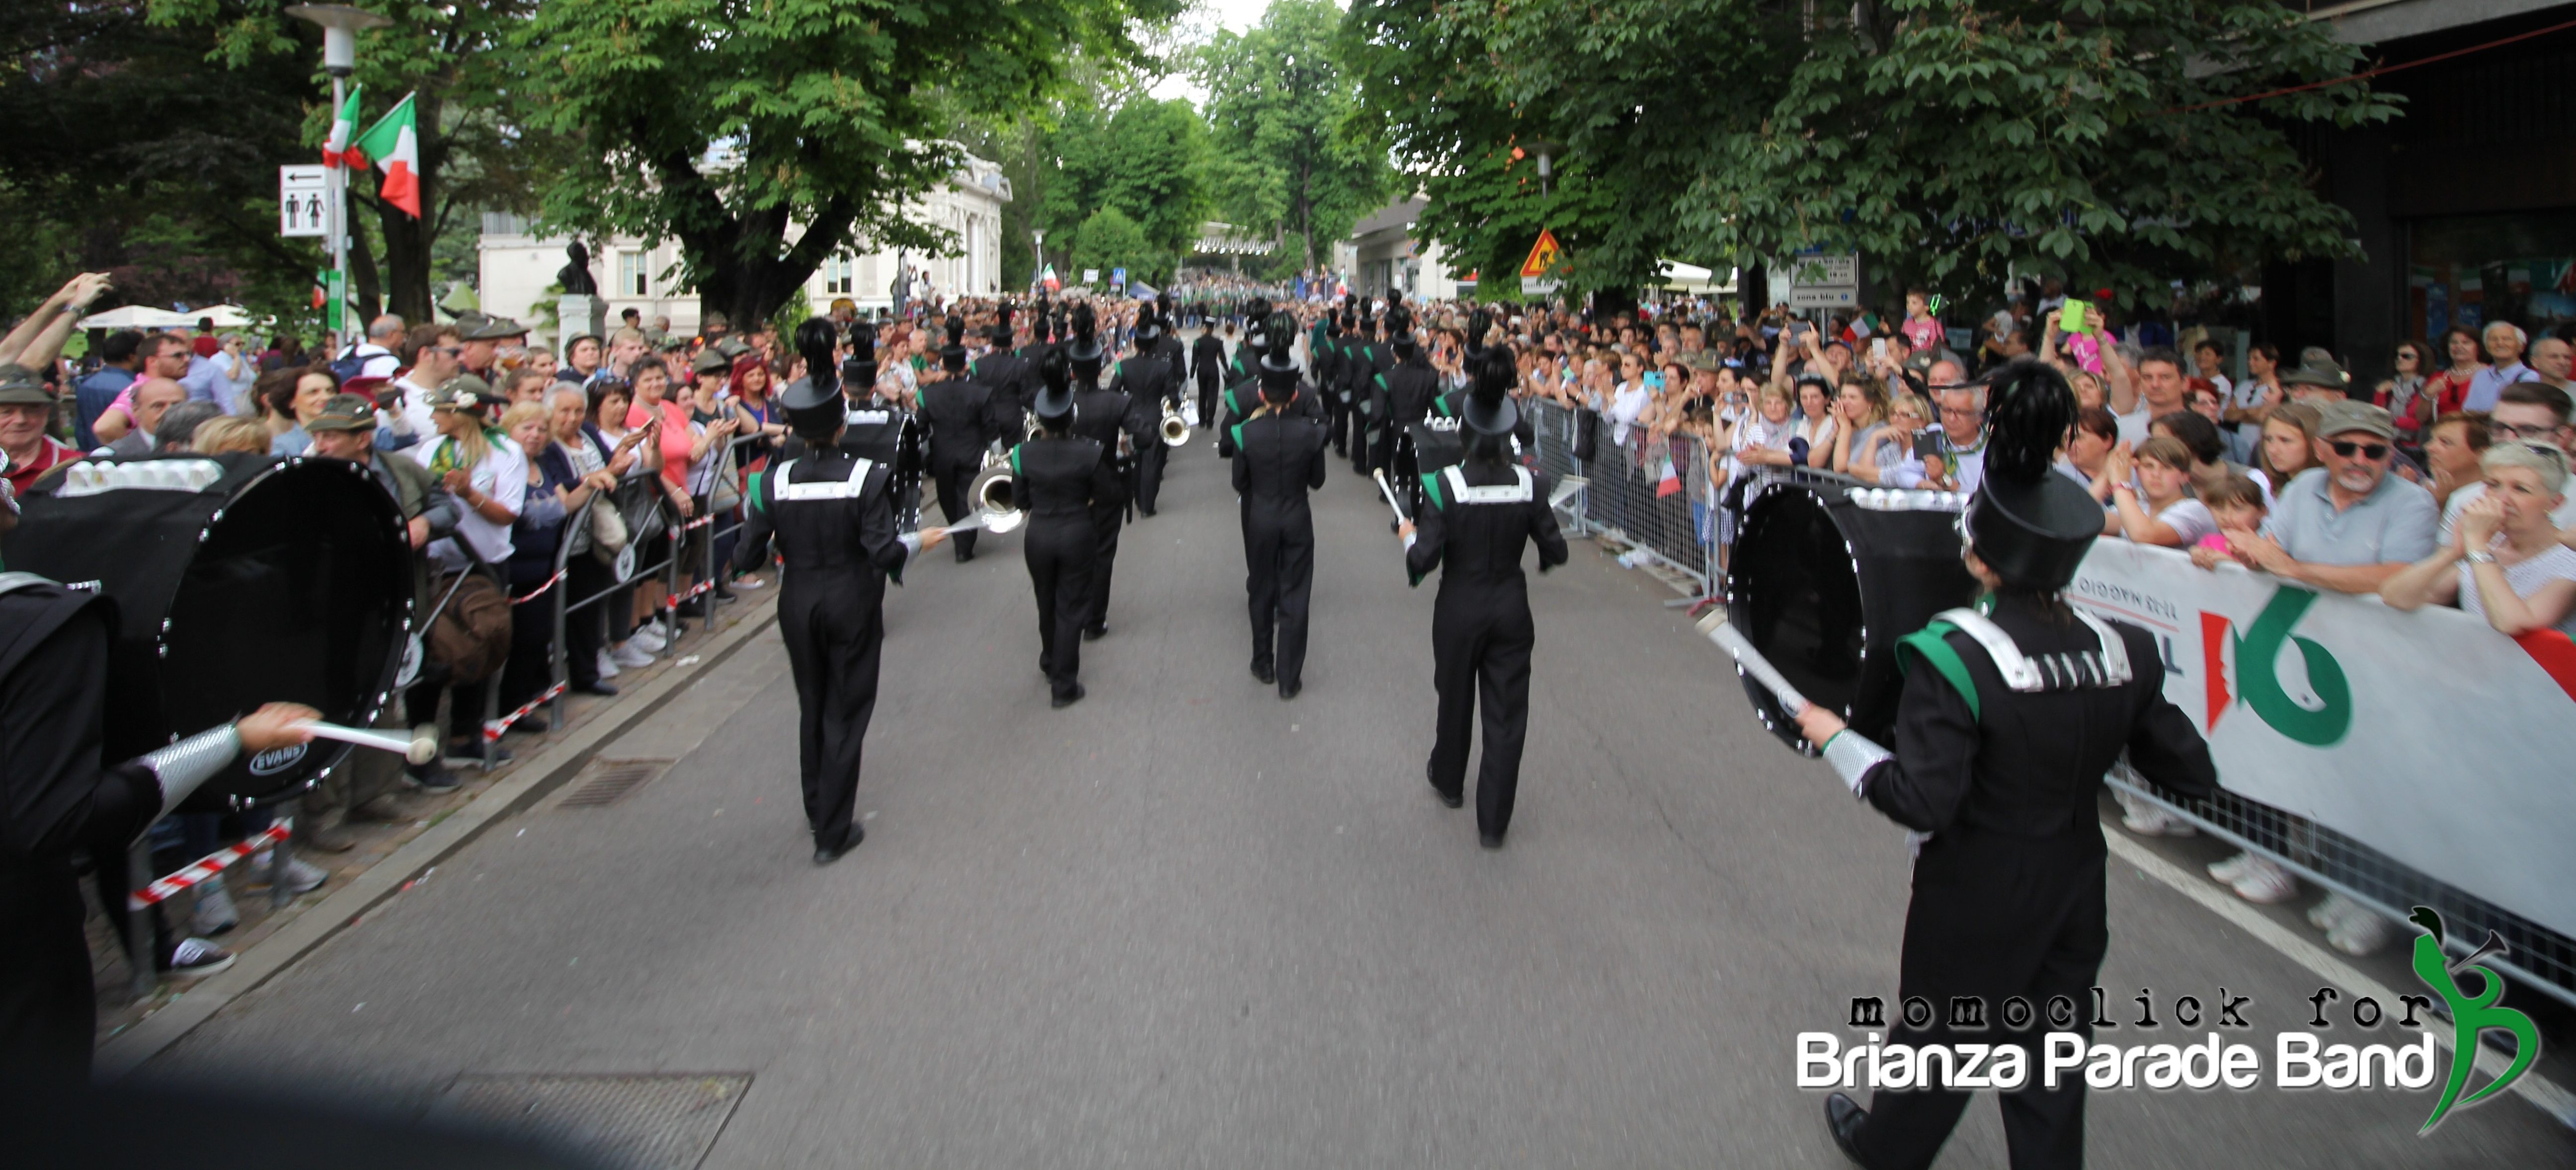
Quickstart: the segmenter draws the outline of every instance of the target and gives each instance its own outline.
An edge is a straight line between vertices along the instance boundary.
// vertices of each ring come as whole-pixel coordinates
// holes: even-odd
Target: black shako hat
[[[1071,388],[1070,361],[1062,348],[1048,350],[1039,363],[1041,386],[1031,401],[1031,410],[1043,424],[1051,428],[1061,427],[1063,420],[1070,419],[1075,409],[1075,397]]]
[[[1096,323],[1093,309],[1088,303],[1076,305],[1072,313],[1071,336],[1068,352],[1075,376],[1096,379],[1104,362],[1104,350],[1096,335]]]
[[[1982,479],[1962,523],[1970,549],[2010,587],[2047,591],[2065,589],[2102,529],[2101,505],[2073,479],[2053,470],[2054,455],[2076,419],[2077,401],[2062,374],[2033,356],[2014,359],[1962,386],[1983,386],[1988,394],[1985,410],[1987,435]]]
[[[1388,310],[1384,319],[1389,343],[1400,360],[1410,360],[1419,349],[1418,341],[1412,334],[1413,321],[1410,312],[1398,304]]]
[[[1131,335],[1134,340],[1141,342],[1150,342],[1159,337],[1161,329],[1157,312],[1151,304],[1140,307]]]
[[[964,342],[966,326],[962,318],[950,315],[945,322],[948,340],[940,352],[943,368],[950,373],[963,372],[967,364],[967,352]]]
[[[1008,346],[1013,337],[1013,307],[1006,302],[997,306],[995,314],[995,323],[990,327],[989,336],[996,346]]]
[[[1520,411],[1508,392],[1518,379],[1517,368],[1507,349],[1486,350],[1473,366],[1474,380],[1462,417],[1465,429],[1479,436],[1505,436],[1517,429]]]
[[[838,331],[827,318],[810,318],[798,325],[793,336],[794,347],[806,363],[806,376],[788,384],[779,395],[779,405],[786,414],[791,431],[812,440],[826,439],[843,424],[845,407],[840,390],[840,377],[832,364]],[[872,338],[866,329],[852,330],[853,344],[872,360]],[[873,360],[867,361],[868,368],[873,371]]]

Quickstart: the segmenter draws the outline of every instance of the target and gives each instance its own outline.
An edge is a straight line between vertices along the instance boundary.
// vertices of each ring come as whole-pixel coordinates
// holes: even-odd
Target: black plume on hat
[[[1075,402],[1071,387],[1070,360],[1062,348],[1050,348],[1038,363],[1042,386],[1032,400],[1031,409],[1044,424],[1056,428],[1073,413]]]
[[[1013,334],[1012,321],[1014,308],[1006,302],[997,307],[994,324],[989,331],[989,336],[996,345],[1008,346]]]
[[[1293,376],[1299,371],[1293,352],[1293,338],[1296,332],[1294,319],[1289,313],[1282,311],[1271,314],[1265,321],[1263,335],[1270,342],[1265,348],[1261,362],[1265,388],[1269,385],[1269,375],[1283,373]]]
[[[806,364],[806,376],[786,386],[779,398],[791,429],[798,435],[817,442],[828,441],[843,423],[844,411],[839,378],[833,360],[839,332],[827,318],[814,317],[799,324],[793,334],[794,346]],[[855,330],[854,343],[869,348],[866,330]]]
[[[2069,477],[2053,471],[2054,455],[2075,423],[2078,405],[2063,375],[2034,356],[2013,359],[1967,385],[1985,387],[1987,437],[1983,479],[1964,519],[1968,540],[1977,557],[2011,586],[2050,591],[2064,588],[2101,530],[2101,505]]]
[[[1462,416],[1466,430],[1481,436],[1505,436],[1515,431],[1519,420],[1518,407],[1508,393],[1518,379],[1517,367],[1508,349],[1490,349],[1477,356],[1471,367],[1474,381]]]
[[[967,354],[964,342],[966,327],[962,317],[950,316],[945,323],[949,343],[940,351],[943,368],[952,373],[962,371],[966,368]]]
[[[1077,375],[1087,366],[1091,376],[1097,377],[1103,360],[1103,350],[1096,336],[1096,319],[1092,307],[1087,303],[1075,305],[1072,315],[1072,339],[1068,356],[1076,368]]]
[[[1483,308],[1478,308],[1471,315],[1465,340],[1465,354],[1469,357],[1479,356],[1486,352],[1486,339],[1492,324],[1490,312]]]

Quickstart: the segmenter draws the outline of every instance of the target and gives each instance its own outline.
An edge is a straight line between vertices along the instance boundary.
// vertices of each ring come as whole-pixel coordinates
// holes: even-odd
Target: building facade
[[[1011,185],[996,165],[970,156],[951,181],[932,191],[910,210],[912,219],[948,229],[958,250],[941,256],[887,249],[843,251],[828,257],[806,281],[805,298],[818,313],[843,296],[867,310],[890,307],[897,273],[912,271],[916,299],[927,292],[946,297],[1000,293],[1002,207],[1012,199]],[[501,213],[485,213],[479,248],[479,294],[484,311],[534,323],[549,321],[570,238],[535,234],[523,218]],[[673,239],[654,244],[633,236],[617,236],[591,243],[591,272],[601,291],[612,327],[626,308],[637,309],[646,323],[665,316],[676,334],[695,334],[700,324],[700,304],[693,290],[679,283],[680,247]],[[551,346],[561,339],[548,336],[538,339]]]
[[[1444,262],[1444,250],[1438,241],[1416,241],[1411,233],[1428,201],[1426,196],[1417,194],[1391,204],[1355,224],[1350,237],[1350,285],[1355,294],[1379,298],[1395,291],[1410,298],[1443,300],[1457,297],[1468,274],[1452,273]]]

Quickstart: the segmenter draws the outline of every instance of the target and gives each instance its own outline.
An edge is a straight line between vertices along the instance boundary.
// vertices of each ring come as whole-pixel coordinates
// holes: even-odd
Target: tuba
[[[1012,531],[1025,522],[1026,512],[1020,505],[1015,477],[1007,455],[999,452],[987,452],[981,469],[971,483],[967,494],[986,530],[998,535]]]
[[[1191,438],[1192,428],[1180,410],[1167,400],[1163,405],[1160,427],[1160,439],[1166,446],[1177,447],[1186,445]]]

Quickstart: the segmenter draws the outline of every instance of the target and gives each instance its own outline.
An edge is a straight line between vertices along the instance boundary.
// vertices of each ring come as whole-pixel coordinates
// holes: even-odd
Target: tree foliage
[[[1213,140],[1215,199],[1224,220],[1255,233],[1297,237],[1304,267],[1317,268],[1329,255],[1330,242],[1346,237],[1355,222],[1384,205],[1400,187],[1383,145],[1360,112],[1361,93],[1356,79],[1333,55],[1339,11],[1330,0],[1273,0],[1259,25],[1243,33],[1220,32],[1194,54],[1191,67],[1208,94],[1207,116]]]
[[[2356,81],[2246,102],[2238,99],[2354,73],[2361,51],[2333,40],[2330,30],[2268,0],[1873,0],[1813,6],[1758,0],[1606,0],[1581,6],[1356,0],[1344,26],[1345,48],[1408,168],[1427,177],[1437,230],[1468,235],[1522,189],[1496,162],[1518,140],[1564,143],[1567,163],[1616,183],[1558,231],[1592,287],[1643,280],[1659,253],[1720,263],[1786,260],[1803,248],[1865,252],[1880,273],[1960,293],[1993,286],[2008,270],[2065,272],[2081,287],[2111,286],[2124,301],[2161,294],[2167,280],[2228,276],[2266,260],[2350,255],[2350,216],[2318,196],[2289,136],[2299,125],[2348,126],[2393,116],[2394,106]]]
[[[945,232],[909,218],[908,206],[952,173],[959,147],[943,136],[961,115],[1004,117],[1029,109],[1064,83],[1066,62],[1085,54],[1113,60],[1135,54],[1128,21],[1169,19],[1175,0],[946,0],[925,4],[863,0],[549,0],[523,25],[514,42],[526,71],[519,85],[532,125],[582,138],[599,162],[556,175],[543,187],[543,219],[550,227],[680,241],[684,284],[698,289],[703,307],[744,320],[764,319],[833,252],[862,239],[872,246],[929,249],[948,245]]]
[[[1084,220],[1074,234],[1069,252],[1075,276],[1085,269],[1099,269],[1105,282],[1114,268],[1127,268],[1129,282],[1141,280],[1158,283],[1168,278],[1175,254],[1155,243],[1143,226],[1116,207],[1103,207]]]

